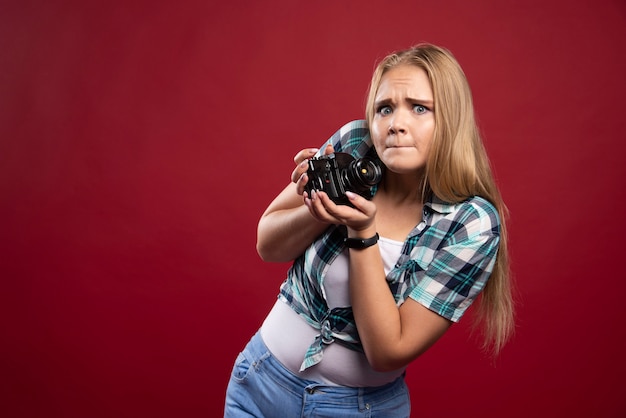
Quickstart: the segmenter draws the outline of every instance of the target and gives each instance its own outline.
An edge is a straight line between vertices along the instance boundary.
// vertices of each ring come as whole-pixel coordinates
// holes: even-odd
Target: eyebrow
[[[412,103],[418,103],[423,104],[431,108],[435,105],[433,100],[422,99],[416,98],[408,97],[407,96],[406,101]],[[379,100],[374,102],[375,107],[379,107],[384,105],[388,105],[393,103],[393,99],[387,98],[385,99]]]

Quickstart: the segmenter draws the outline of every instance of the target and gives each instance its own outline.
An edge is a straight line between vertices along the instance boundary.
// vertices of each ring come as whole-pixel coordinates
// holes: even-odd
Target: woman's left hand
[[[309,209],[310,213],[319,221],[335,224],[340,224],[345,225],[355,231],[365,231],[370,229],[375,225],[376,205],[372,202],[357,194],[352,192],[347,192],[346,195],[354,207],[346,205],[336,205],[325,192],[315,191],[309,196],[305,196],[305,204]]]

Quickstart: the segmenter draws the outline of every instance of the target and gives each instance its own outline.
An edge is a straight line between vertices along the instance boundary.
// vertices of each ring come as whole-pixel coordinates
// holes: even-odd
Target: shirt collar
[[[441,214],[448,214],[453,212],[455,208],[456,204],[446,202],[442,200],[433,194],[431,193],[430,197],[424,204],[424,208],[432,212],[435,212]]]

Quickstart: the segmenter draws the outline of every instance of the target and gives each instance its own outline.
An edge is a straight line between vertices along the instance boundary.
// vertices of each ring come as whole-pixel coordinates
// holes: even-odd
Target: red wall
[[[0,2],[0,415],[7,417],[212,417],[221,415],[224,392],[233,360],[271,307],[287,266],[261,263],[254,250],[256,221],[269,201],[288,181],[295,151],[320,144],[344,122],[361,117],[367,84],[375,62],[391,50],[426,41],[447,46],[458,56],[472,85],[481,126],[504,195],[511,210],[511,247],[519,297],[517,335],[495,364],[479,352],[466,317],[438,345],[411,366],[408,376],[415,416],[526,417],[620,417],[626,414],[624,295],[626,288],[622,249],[626,231],[625,142],[626,7],[623,1],[454,1],[438,2],[286,1],[263,2],[157,1],[19,1]]]

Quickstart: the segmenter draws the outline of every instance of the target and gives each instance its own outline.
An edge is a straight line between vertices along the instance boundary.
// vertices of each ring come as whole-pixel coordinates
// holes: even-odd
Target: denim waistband
[[[328,385],[300,378],[280,363],[271,353],[263,341],[260,332],[257,332],[246,347],[247,355],[255,368],[261,363],[266,363],[269,367],[264,367],[264,371],[279,384],[293,392],[304,393],[309,396],[322,395],[327,403],[335,401],[344,405],[349,404],[357,405],[361,408],[366,408],[369,403],[378,403],[407,391],[403,376],[390,383],[376,387],[349,387]]]

